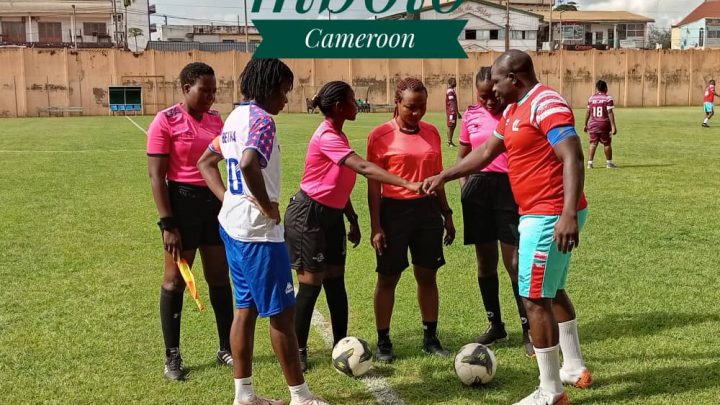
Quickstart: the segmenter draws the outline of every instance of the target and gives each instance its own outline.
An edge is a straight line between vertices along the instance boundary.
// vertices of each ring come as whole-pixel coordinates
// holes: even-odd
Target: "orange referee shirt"
[[[392,120],[379,126],[372,130],[369,136],[367,147],[367,160],[376,164],[391,173],[412,182],[419,182],[426,178],[440,173],[443,169],[441,147],[441,139],[437,128],[431,124],[420,121],[419,125],[420,129],[418,133],[410,134],[401,131],[396,121]],[[382,184],[382,196],[388,198],[406,200],[425,197],[424,195],[411,192],[404,188],[387,184]]]

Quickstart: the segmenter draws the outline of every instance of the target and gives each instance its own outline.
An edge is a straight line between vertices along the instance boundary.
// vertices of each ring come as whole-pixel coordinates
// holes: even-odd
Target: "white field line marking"
[[[139,125],[128,116],[125,116],[129,121],[139,129],[142,133],[147,135],[146,130]]]
[[[367,388],[370,393],[374,396],[379,405],[405,405],[404,400],[395,392],[387,381],[382,376],[369,376],[360,378]],[[333,341],[332,328],[327,322],[322,314],[314,309],[312,317],[311,324],[317,329],[321,336],[328,346],[332,347]]]

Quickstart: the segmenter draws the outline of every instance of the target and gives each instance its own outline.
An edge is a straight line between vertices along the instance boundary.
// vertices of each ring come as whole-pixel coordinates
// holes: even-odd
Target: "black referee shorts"
[[[433,270],[437,270],[445,264],[443,249],[444,221],[442,216],[439,202],[436,197],[425,197],[417,199],[401,200],[382,198],[380,212],[381,225],[385,234],[387,246],[383,250],[383,255],[376,255],[377,263],[376,272],[383,274],[395,274],[403,272],[409,265],[408,258],[408,248],[411,255],[413,265]]]
[[[484,172],[471,175],[462,190],[461,195],[464,229],[464,245],[480,244],[500,241],[518,247],[518,225],[519,219],[518,208],[512,193],[508,175],[504,173],[490,172]]]
[[[194,185],[172,181],[168,181],[168,189],[171,209],[174,217],[178,223],[183,250],[196,250],[199,246],[212,245],[223,245],[219,232],[219,223],[217,218],[222,204],[211,191],[208,187]]]
[[[301,190],[292,197],[286,211],[284,219],[285,236],[292,268],[311,272],[321,272],[325,270],[325,265],[344,266],[346,257],[346,234],[342,209],[331,208],[321,204],[311,198]]]

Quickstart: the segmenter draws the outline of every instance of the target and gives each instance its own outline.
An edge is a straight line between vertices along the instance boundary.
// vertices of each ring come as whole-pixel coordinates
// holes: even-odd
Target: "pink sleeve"
[[[347,141],[341,136],[331,131],[327,131],[320,134],[319,147],[322,153],[328,157],[334,164],[341,165],[347,157],[355,152],[350,147]]]
[[[463,116],[463,117],[459,139],[460,143],[469,145],[472,143],[471,142],[467,125],[467,121],[468,113],[466,110]]]
[[[150,125],[147,134],[147,155],[170,155],[170,142],[169,129],[166,117],[163,113],[158,113]]]

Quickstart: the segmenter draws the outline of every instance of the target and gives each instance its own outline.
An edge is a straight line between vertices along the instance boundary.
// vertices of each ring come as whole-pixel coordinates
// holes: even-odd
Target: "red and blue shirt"
[[[571,136],[577,136],[574,127],[574,116],[570,107],[560,94],[545,85],[537,84],[522,100],[507,107],[493,135],[504,141],[508,156],[508,173],[513,193],[521,215],[561,215],[564,203],[563,164],[553,150],[554,145]],[[577,208],[582,209],[588,205],[583,192]]]

